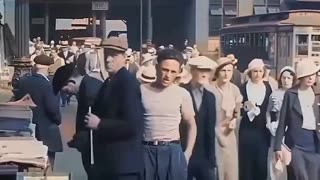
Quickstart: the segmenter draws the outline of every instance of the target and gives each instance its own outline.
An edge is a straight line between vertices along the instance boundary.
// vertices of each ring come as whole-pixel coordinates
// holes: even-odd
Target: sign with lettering
[[[99,11],[105,10],[109,10],[109,2],[107,1],[93,1],[92,4],[92,10]]]

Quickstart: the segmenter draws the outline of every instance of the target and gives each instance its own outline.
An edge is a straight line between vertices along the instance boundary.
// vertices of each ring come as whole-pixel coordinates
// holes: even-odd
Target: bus
[[[220,31],[220,40],[221,54],[223,55],[234,54],[238,60],[238,68],[241,72],[247,69],[248,64],[252,59],[257,58],[263,59],[271,68],[272,75],[276,76],[283,67],[288,65],[295,67],[296,63],[302,60],[310,59],[320,63],[320,11],[316,10],[295,10],[293,11],[289,11],[274,13],[258,15],[239,17],[231,19],[231,23],[229,24]]]

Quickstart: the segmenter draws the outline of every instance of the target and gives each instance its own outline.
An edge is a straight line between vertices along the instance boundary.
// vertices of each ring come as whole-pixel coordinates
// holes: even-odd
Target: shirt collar
[[[48,77],[43,74],[38,72],[37,72],[35,73],[41,76],[47,80],[47,81],[51,81],[47,78]]]

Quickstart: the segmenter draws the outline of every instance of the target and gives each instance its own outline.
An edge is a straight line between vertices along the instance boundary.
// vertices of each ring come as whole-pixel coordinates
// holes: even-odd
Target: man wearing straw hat
[[[95,180],[141,180],[143,169],[143,148],[142,144],[143,122],[143,109],[141,101],[141,95],[138,80],[125,68],[126,58],[125,52],[128,47],[127,41],[118,37],[111,37],[101,42],[104,49],[105,67],[110,76],[103,84],[92,109],[92,113],[89,111],[85,118],[88,127],[94,130],[93,146],[94,152],[94,168]]]
[[[215,130],[214,132],[216,121],[216,99],[214,94],[205,88],[209,85],[210,79],[211,71],[216,68],[217,64],[212,60],[204,56],[197,56],[199,57],[189,59],[188,63],[192,77],[191,81],[187,84],[182,86],[190,93],[192,97],[193,103],[193,107],[196,115],[195,116],[197,127],[197,134],[195,146],[191,157],[188,169],[188,179],[192,180],[194,178],[202,180],[215,180],[215,168],[216,164],[215,151]]]

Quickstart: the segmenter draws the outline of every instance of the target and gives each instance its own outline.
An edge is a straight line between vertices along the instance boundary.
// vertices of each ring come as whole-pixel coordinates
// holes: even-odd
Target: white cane
[[[94,165],[94,159],[93,144],[93,131],[94,130],[90,129],[90,153],[91,165]],[[89,113],[91,113],[91,107],[89,107]]]

